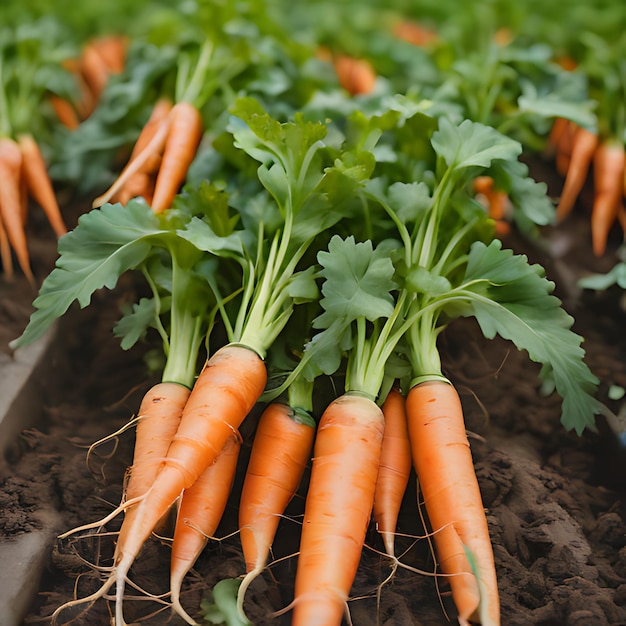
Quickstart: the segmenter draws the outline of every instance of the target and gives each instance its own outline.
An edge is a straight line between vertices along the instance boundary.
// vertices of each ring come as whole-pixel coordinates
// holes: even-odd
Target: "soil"
[[[598,431],[576,435],[560,426],[560,398],[543,392],[537,366],[505,340],[484,340],[473,320],[458,320],[444,333],[441,345],[445,369],[460,391],[495,552],[504,625],[573,626],[626,625],[626,449],[604,419],[598,419]],[[106,516],[120,501],[124,472],[132,457],[132,429],[93,448],[87,463],[88,446],[121,428],[138,408],[141,396],[156,379],[147,372],[146,359],[150,345],[123,352],[110,332],[121,302],[137,289],[131,279],[123,280],[113,292],[98,293],[92,307],[71,311],[61,330],[69,356],[65,388],[54,398],[45,398],[45,419],[39,427],[24,432],[0,481],[0,533],[7,538],[39,526],[38,509],[52,506],[63,517],[61,532]],[[617,414],[623,401],[608,399],[611,385],[626,387],[626,336],[619,288],[597,294],[576,289],[575,280],[585,272],[605,271],[613,265],[621,234],[613,232],[608,255],[595,260],[589,246],[589,193],[586,189],[575,214],[559,227],[542,231],[542,246],[513,235],[506,244],[544,266],[566,308],[576,320],[574,329],[585,338],[586,362],[601,381],[598,398]],[[408,489],[399,522],[397,545],[402,564],[392,581],[380,588],[390,572],[390,562],[380,554],[382,544],[372,525],[349,605],[353,625],[434,626],[456,621],[446,581],[433,577],[433,563],[417,504],[414,478]],[[110,560],[119,518],[105,525],[106,533],[76,535],[51,544],[49,563],[25,624],[49,624],[52,612],[75,595],[82,598],[96,590]],[[245,607],[256,625],[289,623],[290,615],[274,614],[291,601],[303,497],[294,498],[280,527],[271,565],[250,587]],[[237,505],[232,499],[217,534],[219,541],[211,541],[185,582],[181,603],[200,620],[200,603],[219,579],[241,575],[244,566],[235,530]],[[149,625],[185,623],[168,609],[165,598],[146,601],[146,593],[161,594],[167,590],[168,541],[155,538],[145,547],[131,575],[138,586],[125,606],[127,621]],[[7,339],[18,334],[30,309],[31,291],[17,276],[13,283],[0,285],[0,339],[7,359]],[[91,606],[68,609],[60,614],[57,624],[109,625],[111,604],[102,598]],[[244,467],[254,422],[251,417],[243,425],[244,447],[240,467]],[[42,245],[39,276],[55,256],[49,245]],[[542,166],[532,173],[555,189],[559,182]],[[243,477],[239,472],[232,492],[237,494]]]

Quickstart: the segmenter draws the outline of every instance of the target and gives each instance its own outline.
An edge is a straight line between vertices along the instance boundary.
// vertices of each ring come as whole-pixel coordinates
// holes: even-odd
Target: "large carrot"
[[[152,204],[152,208],[155,213],[159,213],[169,208],[175,196],[186,177],[188,169],[194,158],[202,136],[203,128],[200,111],[193,105],[183,101],[175,104],[170,114],[171,118],[171,126],[164,146],[162,159],[157,176]]]
[[[376,522],[378,531],[382,536],[386,552],[390,557],[395,558],[395,551],[394,547],[396,528],[399,513],[408,482],[412,466],[411,451],[408,435],[405,399],[399,388],[394,387],[389,392],[383,404],[382,409],[384,420],[384,435],[382,445],[381,456],[373,507],[373,515]]]
[[[565,120],[565,124],[563,130],[560,134],[556,145],[555,164],[557,172],[564,177],[567,175],[571,158],[574,137],[579,126],[574,122],[570,120]]]
[[[220,349],[207,361],[194,386],[183,411],[181,422],[153,484],[136,508],[136,512],[131,524],[123,523],[119,535],[112,575],[116,582],[116,624],[124,624],[122,607],[126,575],[142,547],[159,521],[186,488],[191,487],[201,473],[212,463],[259,398],[265,387],[267,376],[264,362],[255,352],[241,345],[228,344]]]
[[[215,460],[201,473],[192,486],[184,490],[180,502],[173,538],[170,571],[170,585],[172,606],[181,617],[191,624],[197,624],[181,606],[180,595],[183,579],[193,566],[208,542],[209,538],[213,536],[223,516],[233,483],[241,445],[241,438],[238,432],[232,434]]]
[[[133,175],[128,177],[120,189],[115,199],[123,204],[127,203],[131,198],[140,196],[151,201],[153,186],[152,176],[159,168],[161,161],[161,154],[155,151]],[[159,127],[169,114],[173,106],[170,98],[160,98],[154,106],[148,120],[139,133],[129,159],[129,165],[148,146],[157,132]]]
[[[333,401],[326,409],[320,421],[314,448],[311,478],[306,500],[299,555],[296,574],[292,625],[297,626],[310,625],[339,626],[346,609],[346,603],[358,566],[372,510],[383,437],[384,421],[382,411],[372,400],[359,394],[346,393]]]
[[[606,244],[609,232],[618,216],[622,203],[626,156],[624,145],[616,142],[604,141],[598,147],[595,153],[593,162],[594,184],[594,199],[591,216],[592,247],[595,255],[599,257],[603,255],[606,249]]]
[[[29,194],[40,205],[57,237],[64,235],[67,231],[46,166],[43,156],[37,143],[31,135],[25,134],[18,137],[18,142],[23,158],[23,169]]]
[[[590,166],[599,141],[597,133],[582,127],[578,127],[572,141],[572,149],[564,185],[556,211],[557,220],[562,220],[570,213],[586,181]]]
[[[16,141],[8,137],[0,138],[0,214],[10,243],[15,253],[22,271],[30,283],[34,286],[35,280],[30,265],[30,260],[24,228],[21,199],[22,152]]]
[[[281,516],[296,492],[310,456],[315,431],[313,418],[281,402],[272,402],[265,409],[259,420],[241,494],[239,512],[239,531],[247,572],[239,588],[238,595],[239,605],[242,612],[245,593],[250,583],[265,567]]]
[[[461,402],[453,385],[441,380],[429,380],[413,386],[408,393],[406,406],[412,455],[424,503],[433,532],[438,562],[449,581],[461,624],[469,624],[469,620],[479,617],[483,626],[499,625],[499,599],[493,552],[481,496],[473,464],[469,443],[466,435]]]

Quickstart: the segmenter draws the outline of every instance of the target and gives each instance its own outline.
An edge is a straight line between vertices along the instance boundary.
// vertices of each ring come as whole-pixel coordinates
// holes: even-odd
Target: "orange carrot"
[[[507,193],[501,190],[495,189],[493,177],[487,176],[479,176],[474,179],[473,183],[474,189],[482,198],[489,215],[495,222],[496,233],[499,235],[507,235],[510,231],[510,224],[505,220],[510,207],[510,201]]]
[[[188,169],[194,158],[202,136],[203,128],[201,114],[197,108],[187,102],[177,102],[171,110],[171,125],[163,151],[162,161],[157,175],[152,206],[154,212],[159,213],[169,208],[175,196],[186,177]]]
[[[580,192],[585,184],[591,163],[599,141],[596,133],[579,126],[572,140],[572,148],[570,160],[564,185],[556,211],[556,216],[559,221],[565,218],[571,211],[574,206]]]
[[[154,134],[149,140],[143,149],[137,153],[135,157],[130,161],[127,164],[109,189],[95,199],[92,204],[92,208],[97,208],[110,201],[119,193],[129,179],[133,177],[137,172],[142,171],[147,162],[153,162],[155,158],[159,159],[164,147],[170,130],[172,118],[171,113],[157,125]]]
[[[10,281],[12,280],[14,276],[12,255],[10,246],[5,229],[2,223],[1,214],[0,212],[0,260],[2,263],[3,273],[6,279]]]
[[[299,555],[296,574],[292,626],[317,624],[327,626],[340,625],[350,590],[355,577],[372,511],[383,436],[384,422],[382,411],[372,400],[361,395],[346,393],[335,400],[326,408],[319,424],[314,450],[310,483],[306,501]]]
[[[359,59],[344,55],[337,55],[333,61],[336,73],[340,84],[346,91],[352,95],[368,94],[372,92],[375,86],[376,78],[376,74],[374,69],[370,62],[364,59]]]
[[[183,608],[180,601],[180,595],[183,579],[193,566],[208,542],[217,529],[225,510],[234,479],[241,445],[241,438],[237,432],[232,434],[212,464],[205,469],[191,486],[183,491],[177,516],[172,546],[170,573],[171,602],[175,611],[191,624],[196,623]]]
[[[158,170],[161,162],[161,155],[155,151],[145,162],[142,167],[125,181],[115,198],[115,199],[125,205],[131,198],[140,196],[151,200],[154,183],[151,175]],[[160,125],[168,116],[173,106],[169,98],[160,98],[154,106],[149,118],[143,127],[138,136],[129,159],[129,165],[148,146],[158,130]]]
[[[67,231],[47,169],[45,161],[37,143],[31,135],[21,135],[17,140],[23,156],[23,169],[28,190],[30,194],[43,210],[57,237],[64,235]]]
[[[54,94],[49,94],[48,99],[59,120],[64,126],[70,130],[74,130],[79,127],[80,121],[78,115],[74,107],[69,101]]]
[[[556,146],[555,164],[557,172],[561,175],[565,177],[567,174],[571,158],[571,154],[573,145],[573,139],[579,126],[570,120],[566,120],[566,123],[562,133],[560,134],[558,142]]]
[[[545,150],[544,152],[546,157],[554,157],[557,153],[565,134],[568,130],[569,120],[565,118],[557,117],[554,121],[546,142]]]
[[[393,35],[399,39],[416,46],[421,47],[427,46],[436,41],[438,37],[437,33],[431,29],[427,28],[415,21],[403,20],[396,23],[393,28]]]
[[[89,89],[95,103],[99,101],[103,92],[109,77],[109,70],[107,65],[98,51],[97,46],[93,41],[89,41],[84,45],[80,60],[80,73]]]
[[[94,50],[98,53],[105,65],[109,74],[119,74],[124,70],[125,66],[128,43],[127,38],[121,35],[106,35],[92,40],[91,44]]]
[[[282,515],[296,492],[310,456],[315,431],[312,419],[305,421],[290,405],[274,402],[269,404],[260,417],[241,494],[239,512],[239,529],[247,573],[240,586],[238,594],[242,610],[245,592],[250,583],[264,568]]]
[[[410,475],[412,464],[404,397],[398,388],[392,388],[384,402],[382,408],[384,419],[384,435],[382,445],[381,456],[373,507],[373,515],[376,522],[378,531],[382,536],[386,551],[389,556],[395,557],[394,543],[397,520]]]
[[[237,344],[228,344],[217,351],[206,363],[195,384],[184,409],[180,424],[152,486],[138,504],[131,524],[127,524],[125,519],[119,534],[111,577],[116,581],[116,623],[123,624],[123,607],[124,585],[127,573],[142,547],[159,521],[186,488],[191,487],[198,477],[215,459],[230,437],[238,428],[264,390],[267,378],[264,361],[253,351]],[[112,583],[108,579],[102,588]]]
[[[151,486],[179,425],[183,410],[191,391],[181,384],[169,382],[160,382],[150,388],[143,398],[138,413],[138,421],[136,430],[133,461],[129,474],[129,479],[125,489],[125,499],[129,501],[145,494]],[[134,508],[132,507],[126,511],[127,515]]]
[[[35,280],[30,265],[30,260],[24,228],[20,190],[22,169],[22,154],[18,144],[11,138],[5,137],[0,139],[0,214],[10,243],[17,257],[20,266],[24,274],[30,283],[34,286]]]
[[[598,146],[593,159],[594,184],[594,199],[591,216],[592,247],[595,255],[599,257],[605,253],[609,231],[618,217],[622,203],[626,153],[623,144],[605,141]]]
[[[466,435],[461,402],[453,385],[440,380],[430,380],[411,387],[406,404],[412,456],[424,502],[433,532],[437,556],[441,569],[448,577],[461,624],[469,624],[469,620],[478,617],[483,626],[499,625],[499,599],[493,552],[481,496],[473,464],[469,443]]]

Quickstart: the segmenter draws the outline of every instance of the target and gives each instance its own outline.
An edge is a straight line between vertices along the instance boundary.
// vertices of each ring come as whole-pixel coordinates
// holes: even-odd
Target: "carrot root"
[[[423,499],[434,534],[435,546],[441,570],[447,575],[462,624],[478,616],[483,626],[499,625],[499,598],[493,553],[488,528],[464,423],[461,403],[455,388],[449,383],[441,381],[429,381],[413,386],[407,397],[407,411],[413,459]]]

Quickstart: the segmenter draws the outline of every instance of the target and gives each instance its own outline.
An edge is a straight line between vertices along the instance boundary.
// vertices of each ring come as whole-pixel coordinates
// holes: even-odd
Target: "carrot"
[[[567,174],[570,162],[574,136],[579,126],[570,120],[567,120],[563,131],[559,137],[558,143],[556,147],[555,164],[557,172],[562,176],[566,176]]]
[[[84,45],[81,56],[79,66],[79,70],[93,98],[94,103],[97,103],[100,99],[109,77],[109,70],[106,63],[97,49],[97,44],[93,41],[89,41]]]
[[[333,61],[336,73],[340,84],[346,91],[352,95],[368,94],[372,92],[375,86],[376,78],[376,74],[374,69],[370,62],[364,59],[359,59],[344,55],[337,55]]]
[[[453,385],[441,380],[429,380],[413,386],[408,393],[406,405],[412,456],[428,517],[434,533],[436,552],[442,570],[448,577],[461,624],[466,624],[479,613],[482,626],[499,625],[499,599],[493,553],[487,523],[464,424],[461,402]]]
[[[105,35],[92,40],[91,45],[101,58],[109,74],[119,74],[124,70],[125,66],[128,42],[126,36],[116,35]]]
[[[310,456],[315,430],[312,418],[301,415],[301,411],[279,402],[271,402],[260,417],[241,494],[239,510],[239,531],[247,572],[238,591],[239,606],[242,611],[245,592],[251,582],[264,568],[282,515],[296,492]]]
[[[158,170],[161,162],[161,157],[160,153],[153,153],[145,162],[142,167],[131,176],[127,178],[116,196],[117,201],[126,204],[131,198],[141,196],[147,200],[151,199],[154,183],[151,175]],[[158,131],[159,127],[169,114],[173,106],[169,98],[160,98],[155,104],[148,120],[139,133],[129,159],[130,164],[149,145],[152,139]]]
[[[346,601],[355,576],[371,515],[382,446],[384,422],[382,411],[375,402],[362,395],[348,392],[333,401],[325,410],[320,421],[314,449],[311,478],[306,501],[299,555],[296,574],[292,626],[315,624],[327,626],[339,625],[346,608]]]
[[[203,130],[201,114],[197,108],[186,102],[177,102],[171,110],[171,126],[164,146],[162,161],[157,175],[152,206],[154,213],[160,213],[169,208],[175,196],[186,177],[188,169],[194,158],[201,139]]]
[[[12,255],[10,245],[2,221],[0,214],[0,259],[2,263],[3,273],[6,279],[10,281],[12,280],[14,276]]]
[[[180,602],[180,593],[184,577],[193,566],[209,540],[214,534],[223,516],[233,483],[241,445],[241,438],[238,432],[231,435],[225,445],[212,464],[205,469],[191,486],[183,491],[177,516],[172,546],[170,573],[171,603],[177,613],[190,624],[196,623],[186,612]]]
[[[507,235],[510,231],[510,226],[506,219],[507,213],[509,212],[510,202],[508,195],[506,192],[494,188],[494,181],[492,177],[484,175],[476,177],[473,182],[474,190],[484,199],[483,203],[488,212],[488,214],[495,222],[496,233],[499,235]]]
[[[142,170],[148,162],[158,159],[165,145],[170,130],[172,118],[170,114],[158,124],[153,135],[142,150],[130,161],[127,164],[109,189],[95,199],[92,204],[92,208],[97,208],[110,201],[115,197],[134,174]]]
[[[415,21],[405,20],[401,20],[394,25],[392,33],[395,37],[413,45],[420,47],[427,46],[439,39],[437,33],[431,29],[427,28]]]
[[[546,143],[545,154],[550,157],[555,155],[564,137],[564,134],[567,132],[570,121],[566,118],[556,117]]]
[[[34,286],[35,280],[30,265],[30,260],[24,228],[20,195],[22,164],[22,153],[16,141],[8,137],[0,138],[0,213],[10,244],[15,252],[20,266],[24,274],[30,283]]]
[[[49,94],[48,99],[59,120],[64,126],[70,130],[75,130],[80,125],[80,120],[76,111],[72,104],[69,101],[54,94]]]
[[[43,210],[58,239],[67,232],[67,231],[46,166],[43,156],[37,143],[32,135],[19,135],[18,142],[23,158],[23,169],[25,176],[25,181],[30,194]]]
[[[160,382],[151,387],[144,396],[139,409],[135,440],[133,462],[129,472],[129,479],[125,489],[125,499],[129,501],[145,494],[151,486],[179,425],[183,409],[190,395],[190,390],[181,384],[168,382]],[[127,515],[134,510],[132,506],[126,513]]]
[[[594,184],[594,200],[592,208],[591,219],[592,248],[596,256],[602,256],[605,252],[609,232],[619,214],[622,202],[626,154],[623,144],[605,141],[598,146],[593,159]]]
[[[572,140],[572,151],[565,181],[558,205],[556,211],[557,220],[562,220],[570,213],[575,204],[576,200],[586,181],[590,165],[599,142],[597,133],[586,129],[582,127],[578,127]]]
[[[398,388],[392,388],[388,394],[382,406],[382,410],[384,418],[384,435],[382,445],[381,456],[373,507],[373,515],[376,522],[378,531],[382,536],[386,551],[388,555],[395,558],[394,542],[397,520],[412,468],[411,452],[408,435],[405,399],[401,392]]]
[[[263,391],[266,383],[267,375],[264,362],[256,353],[241,345],[229,344],[220,349],[207,361],[194,386],[184,409],[180,424],[152,486],[138,504],[131,524],[123,523],[118,539],[112,574],[116,581],[116,624],[124,624],[122,608],[125,578],[136,557],[158,522],[185,489],[191,487],[200,474],[213,462],[230,437],[238,428]]]

